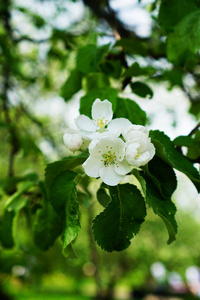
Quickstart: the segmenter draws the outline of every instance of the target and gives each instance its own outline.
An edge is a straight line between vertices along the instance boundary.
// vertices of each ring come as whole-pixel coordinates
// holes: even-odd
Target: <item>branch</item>
[[[200,127],[200,122],[195,126],[194,130],[193,128],[192,131],[187,135],[190,136],[191,136],[196,133],[196,132]]]
[[[101,1],[97,0],[83,0],[84,4],[89,7],[92,11],[98,18],[103,19],[108,23],[113,30],[117,31],[120,36],[120,37],[124,38],[133,37],[137,37],[137,35],[133,32],[127,29],[125,25],[118,19],[115,11],[111,9],[111,8],[109,5],[109,1],[107,0],[105,5],[102,8],[101,3]]]
[[[49,41],[49,38],[39,40],[31,38],[27,36],[22,36],[19,38],[12,38],[12,41],[15,43],[19,43],[23,41],[27,41],[32,43],[39,44],[44,43]]]
[[[2,85],[2,91],[3,109],[5,116],[5,121],[8,126],[10,135],[11,137],[11,148],[9,157],[8,176],[10,177],[14,176],[14,160],[15,156],[18,151],[19,147],[18,146],[18,142],[15,130],[13,126],[9,111],[9,106],[8,93],[10,85],[10,80],[11,74],[10,67],[10,63],[6,58],[4,64],[3,62],[2,71],[2,78],[3,76]],[[12,41],[12,39],[11,16],[9,8],[10,8],[11,1],[9,0],[3,0],[3,8],[1,12],[1,16],[3,21],[3,25],[7,33],[8,38]]]

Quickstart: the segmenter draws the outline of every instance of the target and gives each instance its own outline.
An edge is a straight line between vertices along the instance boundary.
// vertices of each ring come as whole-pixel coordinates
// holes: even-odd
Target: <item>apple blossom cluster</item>
[[[75,121],[78,130],[68,128],[63,137],[64,143],[71,151],[85,151],[87,148],[89,152],[89,157],[82,165],[85,171],[88,176],[96,178],[100,177],[105,184],[112,186],[117,185],[132,169],[134,167],[138,168],[147,164],[153,157],[155,153],[155,148],[150,139],[148,130],[144,126],[138,125],[133,125],[127,118],[119,118],[113,119],[112,103],[107,100],[101,101],[100,99],[96,99],[92,106],[92,119],[91,119],[85,115],[81,115],[76,118]]]

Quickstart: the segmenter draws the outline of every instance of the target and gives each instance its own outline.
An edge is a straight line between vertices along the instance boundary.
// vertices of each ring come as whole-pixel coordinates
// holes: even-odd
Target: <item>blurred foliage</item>
[[[200,27],[199,23],[200,1],[152,1],[151,5],[145,7],[142,0],[137,3],[149,12],[153,21],[150,35],[144,38],[123,22],[112,8],[110,1],[61,1],[33,0],[23,4],[16,0],[3,0],[0,4],[0,161],[1,168],[0,189],[0,200],[1,282],[6,286],[7,279],[17,278],[13,285],[21,284],[34,285],[45,284],[43,274],[49,278],[57,275],[57,271],[65,274],[64,282],[71,280],[71,291],[81,293],[88,282],[94,286],[92,292],[111,296],[115,285],[125,284],[134,288],[143,286],[152,280],[149,270],[152,262],[161,261],[168,271],[177,270],[184,278],[185,270],[189,265],[199,265],[198,234],[199,223],[191,216],[182,214],[177,242],[169,247],[162,241],[166,234],[163,224],[152,215],[147,207],[148,217],[141,227],[140,236],[136,236],[132,245],[126,252],[112,254],[103,252],[93,241],[91,229],[93,216],[100,211],[99,205],[93,197],[89,180],[81,175],[77,178],[77,171],[82,174],[80,166],[87,156],[71,157],[62,144],[62,134],[66,126],[63,120],[48,117],[49,108],[47,98],[55,102],[59,94],[63,102],[70,103],[80,92],[80,112],[91,117],[91,106],[95,98],[108,99],[112,104],[115,117],[125,117],[135,124],[145,125],[149,120],[146,114],[135,101],[124,96],[123,91],[131,90],[133,94],[151,101],[153,106],[154,84],[166,83],[170,90],[177,87],[185,93],[190,102],[189,113],[196,117],[197,125],[189,135],[176,137],[172,143],[163,132],[151,131],[151,137],[157,149],[157,156],[146,172],[148,178],[134,173],[141,185],[147,180],[148,203],[156,214],[163,220],[167,228],[170,242],[174,241],[177,230],[174,204],[170,198],[176,187],[176,179],[172,167],[188,175],[199,191],[200,187],[199,175],[194,165],[200,162],[200,106],[199,35]],[[129,245],[136,228],[140,226],[145,216],[145,209],[138,196],[137,200],[141,208],[141,217],[136,227],[132,228],[123,226],[128,238],[124,244]],[[97,191],[99,203],[105,207],[109,197],[105,187],[91,187]],[[103,232],[99,231],[102,215],[99,215],[94,223],[94,231],[99,233],[97,238],[102,246]],[[112,250],[114,246],[117,250],[115,236],[107,236],[112,245],[103,247]],[[61,254],[61,250],[64,255],[77,256],[78,261],[69,261]],[[129,222],[129,207],[122,212]],[[112,213],[116,206],[112,203],[106,208]],[[73,17],[72,11],[80,10],[79,18]],[[118,202],[114,191],[110,191],[111,198]],[[111,219],[107,218],[106,228],[110,226]],[[60,16],[69,21],[63,25]],[[21,266],[23,272],[16,271],[16,266]],[[46,175],[44,179],[44,169],[47,163]],[[43,114],[38,114],[37,106]],[[72,247],[75,239],[75,252]],[[74,177],[78,184],[76,189]],[[162,168],[165,174],[158,171]],[[192,228],[196,228],[195,236]]]

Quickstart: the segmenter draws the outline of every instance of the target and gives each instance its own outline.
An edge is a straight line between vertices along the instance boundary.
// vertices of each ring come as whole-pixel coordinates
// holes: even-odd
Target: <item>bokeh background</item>
[[[159,1],[143,0],[82,1],[78,0],[1,0],[0,5],[0,135],[0,212],[1,216],[0,231],[0,273],[1,299],[61,299],[76,300],[97,298],[102,299],[162,299],[176,297],[182,299],[197,299],[200,295],[200,217],[200,197],[192,183],[182,174],[177,173],[178,187],[173,196],[177,209],[176,217],[179,229],[176,241],[171,245],[167,245],[167,232],[161,220],[155,217],[149,209],[147,221],[142,225],[140,234],[134,238],[130,248],[120,253],[107,253],[94,243],[90,226],[95,213],[102,209],[94,197],[91,204],[80,193],[81,219],[81,229],[78,237],[74,244],[77,259],[73,260],[66,259],[62,254],[62,246],[59,238],[49,250],[43,251],[35,246],[32,237],[34,220],[31,213],[37,210],[40,204],[37,192],[20,185],[16,197],[15,182],[19,183],[28,178],[36,176],[42,181],[46,164],[62,158],[70,154],[63,144],[62,136],[68,127],[75,127],[74,119],[79,113],[80,98],[87,92],[88,78],[84,79],[83,86],[66,90],[64,86],[74,67],[76,54],[80,47],[89,44],[104,45],[110,43],[112,47],[118,39],[119,33],[114,30],[113,22],[119,21],[118,28],[124,29],[124,36],[132,32],[133,43],[125,47],[127,51],[126,58],[129,66],[136,61],[144,68],[151,67],[154,75],[142,74],[148,77],[148,85],[153,92],[152,100],[133,92],[129,85],[119,88],[121,69],[117,64],[111,65],[115,74],[112,83],[122,97],[133,99],[146,111],[148,119],[148,129],[158,129],[165,132],[172,140],[179,135],[188,135],[197,124],[199,116],[198,86],[191,71],[174,68],[163,53],[164,36],[157,23]],[[18,199],[15,203],[15,214],[8,213],[3,219],[5,201],[10,201],[13,196]],[[144,56],[141,48],[136,42],[147,44],[148,55]],[[99,183],[95,181],[91,186],[91,192],[95,192]],[[8,234],[11,230],[15,243]],[[26,207],[27,200],[30,205]]]

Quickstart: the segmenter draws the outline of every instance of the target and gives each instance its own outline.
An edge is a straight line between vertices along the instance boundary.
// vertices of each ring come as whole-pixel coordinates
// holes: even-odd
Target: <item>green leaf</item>
[[[196,142],[195,141],[191,136],[178,136],[178,137],[173,140],[175,141],[173,141],[176,146],[178,146],[183,147],[181,146],[190,147],[194,147],[196,146]]]
[[[104,207],[106,207],[111,200],[105,189],[101,187],[97,192],[97,199],[100,204]]]
[[[153,75],[155,73],[155,69],[154,68],[149,66],[147,67],[142,67],[136,62],[135,62],[121,75],[124,77],[135,77],[145,75]]]
[[[46,197],[46,193],[44,193],[42,203],[42,208],[37,210],[36,216],[34,221],[33,230],[33,235],[34,241],[37,247],[42,250],[46,250],[53,245],[53,244],[55,240],[62,232],[63,227],[61,223],[60,218],[53,208],[51,204],[52,203],[49,203]],[[44,185],[43,188],[45,190]]]
[[[198,121],[200,118],[200,98],[199,100],[191,103],[191,106],[189,110],[189,113],[193,114],[196,118]]]
[[[6,193],[11,194],[11,191],[16,191],[16,185],[21,182],[26,181],[37,181],[38,177],[39,176],[35,173],[30,173],[23,176],[18,176],[8,177],[0,180],[0,184],[5,191]]]
[[[109,252],[116,250],[116,251],[120,251],[126,249],[130,244],[130,240],[137,234],[144,219],[146,214],[146,210],[144,200],[139,190],[133,185],[128,184],[124,184],[113,187],[109,187],[110,193],[112,200],[107,206],[102,213],[101,213],[94,219],[93,224],[93,232],[95,239],[101,248]]]
[[[101,88],[95,89],[94,89],[90,91],[84,96],[81,98],[80,107],[80,113],[83,114],[84,114],[91,118],[91,107],[96,98],[98,98],[102,100],[102,101],[106,99],[112,103],[112,107],[113,111],[114,111],[116,107],[117,91],[114,89],[110,87]]]
[[[27,181],[20,185],[22,186],[16,191],[18,192],[14,193],[11,197],[9,197],[5,204],[5,207],[9,208],[10,207],[15,204],[16,201],[18,201],[19,197],[25,192],[29,190],[29,188],[31,188],[34,184],[35,183],[31,181]]]
[[[67,101],[71,99],[73,95],[81,89],[82,77],[82,72],[76,69],[72,70],[70,75],[64,83],[61,88],[60,95],[62,97]]]
[[[13,211],[9,211],[6,209],[3,216],[1,217],[0,222],[0,240],[3,247],[7,248],[11,248],[14,246],[13,233],[12,234],[13,221],[15,214],[15,212]]]
[[[185,0],[175,0],[177,1],[171,0],[162,0],[161,3],[158,18],[160,25],[168,32],[178,23],[185,17],[189,14],[198,9],[200,1],[198,0],[189,0],[191,1]]]
[[[135,101],[131,100],[127,98],[117,98],[117,106],[115,112],[114,117],[119,118],[121,117],[129,119],[133,124],[141,125],[145,125],[147,119],[146,114]]]
[[[49,195],[49,191],[53,182],[55,179],[59,174],[60,173],[67,170],[72,170],[76,167],[80,165],[87,159],[87,155],[83,153],[77,156],[71,156],[63,159],[63,160],[48,164],[45,170],[45,183],[47,191],[48,196]]]
[[[138,82],[135,82],[131,83],[131,86],[132,92],[141,97],[144,98],[148,97],[150,100],[153,96],[153,92],[151,88],[146,84],[142,82],[136,81]]]
[[[175,64],[181,65],[185,65],[198,51],[200,47],[200,9],[198,10],[193,12],[187,16],[179,23],[176,26],[173,33],[169,34],[167,41],[167,55],[169,60]]]
[[[162,75],[163,80],[167,80],[169,83],[169,89],[171,89],[175,86],[182,86],[183,84],[183,70],[174,67],[170,70],[165,70]]]
[[[64,229],[62,237],[63,243],[63,249],[67,248],[76,238],[80,229],[79,212],[79,208],[77,200],[77,196],[76,185],[74,180],[77,174],[71,171],[67,170],[60,173],[54,180],[51,186],[50,191],[50,200],[60,219],[63,224]]]
[[[59,217],[54,210],[51,204],[49,203],[45,203],[43,208],[42,209],[38,209],[37,212],[36,218],[34,224],[33,231],[34,241],[37,247],[42,250],[46,250],[51,246],[52,246],[55,240],[61,233],[63,228],[62,227]]]
[[[74,186],[75,182],[74,181],[77,175],[78,174],[72,171],[68,170],[67,171],[63,171],[58,174],[54,179],[50,187],[49,194],[49,199],[52,203],[53,207],[60,215],[65,217],[65,211],[63,210],[67,204],[68,198],[71,198],[71,195],[74,190]]]
[[[65,248],[62,249],[62,253],[64,257],[73,259],[77,259],[77,257],[72,246],[72,243],[70,244]]]
[[[164,198],[170,198],[175,190],[177,186],[177,182],[175,173],[172,167],[157,156],[153,156],[155,157],[148,163],[148,170],[150,174],[149,174],[154,183],[157,187]]]
[[[174,146],[173,142],[171,141],[169,137],[162,132],[161,132],[157,130],[155,131],[150,131],[150,136],[154,145],[156,148],[156,154],[167,163],[172,167],[185,174],[194,184],[199,192],[200,192],[200,176],[197,170],[189,160],[178,152]]]
[[[33,155],[41,155],[42,153],[41,149],[38,146],[36,142],[33,137],[27,134],[24,134],[20,139],[20,146],[23,152],[23,157],[27,157],[27,156],[32,154]]]
[[[146,183],[144,179],[140,174],[140,173],[137,169],[133,169],[131,172],[131,173],[138,181],[140,183],[141,189],[144,195],[146,195]]]
[[[120,78],[122,71],[122,65],[120,60],[106,60],[106,61],[100,64],[100,68],[102,72],[106,74],[108,76],[112,77],[116,79]]]
[[[134,54],[138,54],[142,56],[146,56],[148,54],[147,49],[147,47],[145,43],[138,40],[136,42],[134,39],[126,38],[122,38],[116,42],[115,46],[121,46],[127,53]]]
[[[70,170],[78,166],[84,162],[87,157],[84,153],[80,155],[75,157],[69,157],[61,161],[58,161],[47,166],[45,176],[45,182],[47,190],[47,194],[49,199],[58,215],[62,223],[63,231],[63,254],[67,256],[67,253],[73,257],[70,244],[77,236],[80,228],[79,215],[79,211],[78,204],[76,198],[76,188],[75,179],[78,174]]]
[[[84,79],[84,89],[88,92],[94,89],[99,89],[108,88],[110,83],[109,84],[109,79],[105,74],[98,72],[100,73],[91,73],[87,74],[85,78]]]
[[[145,176],[144,176],[146,183],[146,201],[149,206],[153,209],[154,213],[160,217],[164,222],[168,231],[169,237],[168,241],[166,242],[169,244],[173,242],[176,238],[177,228],[177,224],[175,218],[176,208],[173,202],[169,199],[167,200],[163,199],[157,188],[155,186],[149,177]]]
[[[193,138],[193,140],[195,144],[196,145],[191,146],[193,147],[188,147],[188,149],[187,156],[194,160],[200,158],[200,130],[198,130],[195,134]]]
[[[110,44],[105,45],[98,47],[94,44],[89,44],[80,49],[79,50],[77,56],[77,69],[84,73],[93,73],[98,72],[100,63],[108,52],[110,47]]]

